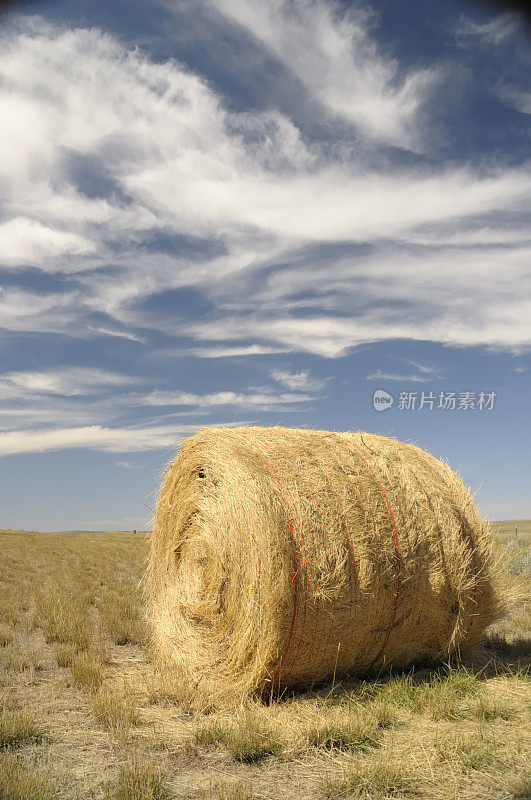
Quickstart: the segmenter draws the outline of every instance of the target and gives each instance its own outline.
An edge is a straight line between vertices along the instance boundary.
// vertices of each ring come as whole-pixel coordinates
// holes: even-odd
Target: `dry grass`
[[[100,689],[93,697],[92,702],[95,718],[108,730],[116,735],[125,735],[135,723],[137,719],[135,699],[119,691],[112,687],[105,687]]]
[[[15,639],[14,632],[11,627],[4,623],[0,624],[0,648],[3,648],[9,645],[13,644]]]
[[[144,569],[148,543],[144,538],[127,535],[89,536],[0,534],[3,555],[0,616],[0,631],[8,631],[5,644],[1,645],[0,800],[321,800],[337,798],[451,800],[524,800],[530,796],[529,766],[531,685],[526,602],[523,597],[505,620],[489,632],[487,645],[471,663],[431,664],[370,679],[346,679],[303,693],[292,692],[270,702],[250,702],[234,712],[189,713],[175,701],[179,690],[175,673],[154,665],[140,642],[145,640],[138,583]],[[507,583],[519,582],[521,592],[531,581],[515,548],[509,548],[512,560],[507,568]],[[43,574],[54,595],[54,602],[44,603]],[[79,597],[72,603],[75,586]]]
[[[95,654],[91,652],[83,651],[71,657],[69,667],[72,678],[75,684],[92,690],[96,690],[100,688],[103,682],[103,670],[102,665]]]
[[[0,650],[0,662],[6,671],[25,672],[33,672],[42,668],[41,658],[38,649],[29,645],[23,646],[14,638],[12,642]]]
[[[18,755],[10,752],[0,753],[0,799],[5,800],[55,800],[56,796],[46,778],[33,768]]]
[[[197,795],[197,800],[256,800],[256,796],[253,792],[252,788],[247,785],[239,783],[232,785],[228,785],[220,781],[219,783],[212,785],[206,790]]]
[[[106,790],[106,800],[171,800],[171,796],[167,788],[165,780],[161,772],[155,766],[137,761],[121,769],[115,785]]]
[[[11,749],[30,743],[37,743],[42,742],[45,738],[45,734],[41,727],[36,724],[33,719],[28,713],[24,712],[10,710],[6,708],[2,708],[0,712],[0,750]]]
[[[253,763],[273,755],[280,755],[283,750],[283,739],[278,730],[261,714],[255,709],[245,709],[236,716],[227,720],[217,720],[207,721],[194,729],[192,741],[194,745],[206,747],[210,746],[223,745],[233,758],[242,763]]]
[[[381,758],[367,766],[357,762],[348,768],[340,779],[329,780],[326,785],[326,795],[332,800],[343,798],[364,798],[368,800],[409,796],[414,796],[415,792],[414,784],[408,771],[398,762]]]

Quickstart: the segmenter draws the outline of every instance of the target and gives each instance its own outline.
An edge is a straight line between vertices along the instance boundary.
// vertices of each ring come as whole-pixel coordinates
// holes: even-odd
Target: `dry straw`
[[[170,665],[181,694],[195,705],[218,704],[258,692],[394,665],[403,666],[426,657],[440,657],[477,645],[486,627],[498,617],[500,603],[494,584],[489,529],[474,507],[468,491],[450,468],[416,446],[365,432],[345,433],[283,428],[240,427],[231,429],[205,428],[184,442],[177,457],[167,468],[157,506],[147,587],[152,612],[154,646],[163,662]]]

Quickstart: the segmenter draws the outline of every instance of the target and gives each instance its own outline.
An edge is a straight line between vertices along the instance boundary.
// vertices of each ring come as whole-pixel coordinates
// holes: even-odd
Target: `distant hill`
[[[51,531],[33,531],[17,529],[0,529],[0,533],[23,533],[40,534],[38,533],[47,534],[67,535],[82,534],[114,534],[121,533],[134,534],[132,533],[141,534],[145,534],[150,533],[150,531],[140,530],[103,531],[85,530],[73,530]]]
[[[132,530],[106,531],[84,530],[62,530],[60,531],[47,531],[42,533],[63,534],[96,534],[119,533],[133,533],[144,534],[149,531],[136,530]]]
[[[492,521],[491,524],[493,529],[498,537],[503,540],[510,539],[514,539],[518,536],[518,539],[527,540],[531,538],[531,520],[519,520]]]

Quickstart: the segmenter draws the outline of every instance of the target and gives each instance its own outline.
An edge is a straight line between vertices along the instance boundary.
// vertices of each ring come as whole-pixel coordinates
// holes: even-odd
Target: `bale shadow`
[[[446,660],[425,659],[403,668],[390,668],[353,675],[345,674],[333,681],[327,680],[308,686],[308,684],[295,686],[279,691],[275,691],[263,697],[264,704],[287,702],[299,699],[328,699],[338,701],[344,696],[364,690],[368,693],[398,678],[408,679],[413,685],[431,684],[450,675],[452,671],[463,669],[479,680],[484,680],[503,675],[519,675],[523,677],[531,677],[531,639],[519,637],[508,638],[500,635],[492,635],[472,652],[462,657],[455,656]]]
[[[485,673],[487,677],[492,677],[497,674],[518,673],[531,674],[531,639],[522,637],[511,637],[510,641],[506,636],[496,634],[491,636],[483,642],[482,646],[469,661],[470,667],[479,673]]]

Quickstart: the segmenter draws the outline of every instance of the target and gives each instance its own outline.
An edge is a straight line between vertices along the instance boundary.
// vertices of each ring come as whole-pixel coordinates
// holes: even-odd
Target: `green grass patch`
[[[447,719],[449,720],[462,718],[465,712],[462,706],[462,699],[477,695],[481,691],[482,683],[473,672],[463,667],[447,667],[429,675],[428,680],[418,680],[413,673],[395,676],[384,682],[362,682],[338,700],[348,705],[381,701],[387,706],[398,709],[406,709],[414,713],[430,715],[433,720]]]
[[[497,701],[484,698],[480,698],[471,710],[471,715],[481,722],[490,722],[496,720],[509,720],[515,717],[515,711],[503,703]]]
[[[283,743],[278,733],[262,719],[254,713],[247,711],[242,713],[233,721],[211,721],[197,727],[193,734],[192,741],[195,746],[207,746],[222,745],[231,755],[234,759],[242,763],[253,763],[270,756],[282,754]]]
[[[458,766],[465,770],[470,770],[482,772],[492,769],[496,762],[494,743],[486,739],[481,735],[457,733],[435,739],[435,751],[440,761],[449,765]]]
[[[353,715],[346,712],[344,719],[336,719],[329,721],[324,718],[320,723],[310,727],[306,734],[307,746],[320,749],[344,751],[363,751],[380,746],[381,732],[376,718],[365,715]]]

